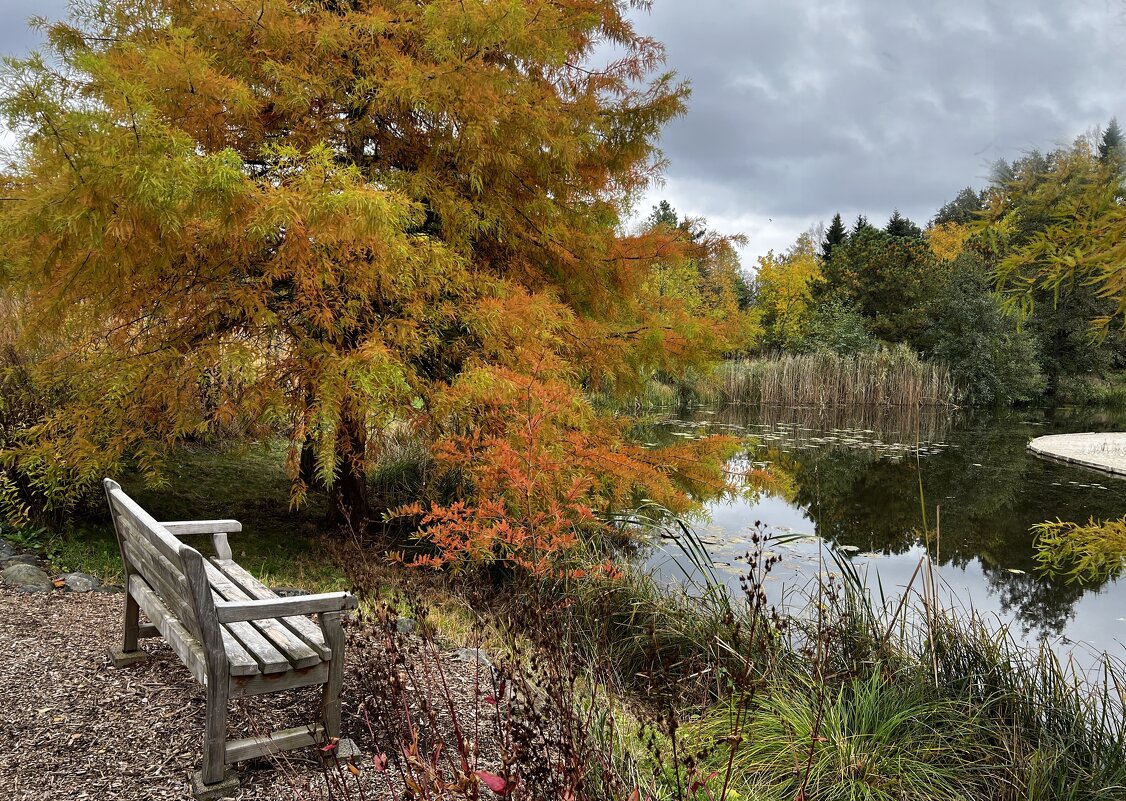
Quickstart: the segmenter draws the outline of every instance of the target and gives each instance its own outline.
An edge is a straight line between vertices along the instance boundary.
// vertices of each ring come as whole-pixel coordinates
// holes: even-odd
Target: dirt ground
[[[59,592],[22,594],[0,586],[0,798],[36,800],[191,799],[189,776],[201,766],[205,700],[203,691],[169,647],[159,640],[144,641],[151,658],[129,668],[113,669],[106,650],[119,642],[124,595]],[[240,799],[318,799],[342,797],[340,786],[347,782],[349,798],[388,798],[387,776],[373,769],[373,758],[391,749],[379,741],[358,712],[374,652],[357,643],[358,630],[350,630],[344,693],[344,736],[353,738],[363,753],[354,760],[360,775],[337,764],[324,765],[316,748],[292,752],[280,761],[259,760],[239,764]],[[316,718],[318,692],[307,688],[231,703],[228,737],[307,723]],[[479,705],[482,669],[477,662],[439,655],[448,695],[472,714]],[[410,701],[412,716],[421,706]]]

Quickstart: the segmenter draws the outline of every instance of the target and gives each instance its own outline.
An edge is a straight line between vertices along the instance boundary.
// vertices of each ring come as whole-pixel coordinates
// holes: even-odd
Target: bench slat
[[[265,599],[277,597],[275,593],[263,584],[238,564],[231,560],[211,559],[211,563],[238,586],[250,599]],[[308,618],[300,616],[289,616],[280,619],[288,628],[300,637],[302,641],[319,654],[321,659],[326,661],[331,659],[332,654],[325,642],[319,626]]]
[[[300,687],[327,683],[331,662],[323,661],[309,668],[289,670],[283,673],[269,674],[259,674],[252,676],[231,676],[228,691],[230,699],[280,691]]]
[[[229,630],[258,664],[260,669],[264,673],[275,673],[290,669],[291,665],[289,661],[259,630],[249,623],[233,623],[222,625],[225,629]],[[213,589],[212,593],[215,600],[224,600],[221,594]]]
[[[163,600],[166,607],[178,618],[193,637],[199,638],[199,629],[194,610],[190,603],[186,580],[156,549],[151,543],[144,539],[126,536],[122,538],[122,547],[128,559],[138,573]]]
[[[268,618],[247,624],[255,627],[297,668],[309,667],[322,661],[321,655],[279,619]],[[222,567],[211,562],[205,562],[209,583],[227,601],[253,600],[245,589],[224,573]],[[267,589],[270,595],[276,597],[274,593]]]
[[[227,741],[225,745],[226,762],[231,763],[290,750],[301,747],[323,743],[326,739],[322,724],[314,727],[302,726],[274,732],[264,737],[259,736]]]
[[[180,572],[183,568],[179,555],[180,542],[172,536],[147,512],[123,491],[119,486],[108,492],[112,502],[112,509],[119,522],[124,520],[132,524],[132,532],[151,544]]]
[[[202,644],[185,628],[181,622],[166,606],[139,574],[130,575],[128,590],[140,607],[160,631],[168,643],[188,668],[197,681],[206,685],[206,657]]]

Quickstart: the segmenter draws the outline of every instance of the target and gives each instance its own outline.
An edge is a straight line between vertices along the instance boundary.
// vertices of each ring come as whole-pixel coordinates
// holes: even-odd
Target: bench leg
[[[222,677],[213,678],[209,675],[209,681],[207,689],[206,724],[204,743],[204,753],[202,779],[205,784],[214,784],[224,780],[225,771],[226,718],[228,689]]]
[[[148,654],[138,648],[138,641],[140,629],[139,622],[139,605],[130,592],[126,591],[125,596],[125,606],[123,620],[123,646],[121,650],[109,648],[109,657],[114,667],[123,668],[141,661],[147,658]]]
[[[138,650],[139,619],[139,605],[132,595],[127,589],[125,596],[123,652],[134,652]]]
[[[340,694],[343,680],[344,662],[344,638],[340,613],[323,613],[318,617],[326,643],[331,651],[331,657],[328,681],[324,685],[322,691],[321,709],[324,722],[326,735],[329,739],[339,737],[341,732],[341,709]]]

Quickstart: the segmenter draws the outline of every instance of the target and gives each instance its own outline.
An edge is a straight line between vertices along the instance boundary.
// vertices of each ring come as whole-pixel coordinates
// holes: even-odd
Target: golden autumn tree
[[[817,252],[818,246],[811,233],[803,233],[785,255],[779,256],[772,251],[765,256],[759,257],[756,278],[756,304],[762,315],[766,344],[783,349],[793,349],[804,339],[813,307],[813,291],[822,274]]]
[[[661,167],[655,141],[663,123],[682,112],[687,89],[661,70],[663,48],[632,29],[625,0],[228,0],[101,0],[74,4],[69,22],[47,25],[48,55],[6,61],[0,107],[20,141],[9,163],[0,218],[0,293],[21,311],[23,346],[41,348],[31,379],[56,399],[42,415],[0,441],[0,499],[34,491],[47,499],[114,469],[128,456],[153,472],[168,446],[225,427],[249,437],[281,433],[289,440],[297,500],[311,481],[300,454],[315,456],[315,474],[333,493],[338,519],[359,528],[369,519],[363,474],[381,425],[408,418],[438,444],[472,427],[472,412],[445,412],[501,371],[561,382],[576,394],[582,381],[627,384],[640,369],[678,369],[722,345],[715,323],[647,290],[650,269],[680,246],[657,232],[625,237],[618,226],[628,202]]]
[[[962,253],[971,234],[970,228],[951,221],[930,226],[923,233],[933,254],[940,262],[953,260]]]

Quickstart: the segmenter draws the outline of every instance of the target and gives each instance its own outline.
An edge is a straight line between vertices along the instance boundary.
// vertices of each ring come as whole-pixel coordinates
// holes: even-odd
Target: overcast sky
[[[840,210],[850,222],[860,212],[882,223],[895,207],[922,224],[963,186],[982,184],[992,162],[1035,148],[1048,149],[1118,115],[1126,122],[1126,0],[655,0],[651,13],[637,16],[639,30],[666,43],[669,66],[694,86],[688,114],[667,127],[662,146],[671,162],[666,183],[642,204],[644,213],[659,198],[666,198],[683,214],[706,217],[714,228],[748,235],[744,264],[769,249],[784,250],[801,231]],[[66,0],[0,0],[0,53],[23,53],[38,40],[23,22],[30,14],[59,17]]]

